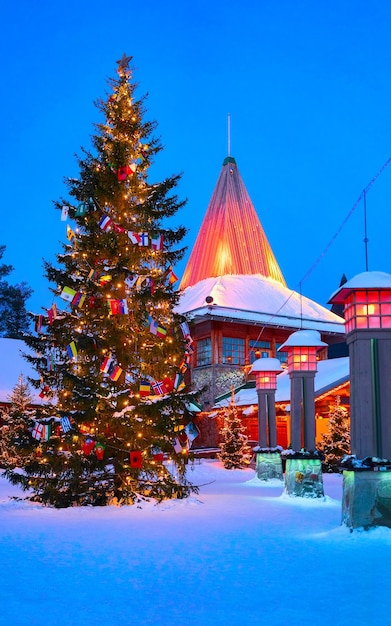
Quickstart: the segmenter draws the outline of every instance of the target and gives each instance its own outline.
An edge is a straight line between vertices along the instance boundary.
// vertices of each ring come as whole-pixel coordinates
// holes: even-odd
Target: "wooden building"
[[[245,187],[234,158],[230,156],[225,159],[215,188],[180,284],[181,296],[177,310],[188,316],[195,348],[191,364],[191,378],[193,386],[199,389],[205,388],[202,399],[203,412],[199,418],[203,423],[199,444],[203,439],[213,446],[213,427],[207,435],[205,416],[213,414],[216,403],[234,387],[237,391],[244,385],[251,385],[249,370],[252,362],[261,356],[278,357],[284,366],[287,354],[277,350],[292,332],[301,329],[318,330],[323,341],[330,345],[342,345],[345,339],[343,318],[288,287]],[[319,353],[319,359],[327,359],[327,348]],[[251,438],[257,440],[257,434],[252,427]]]

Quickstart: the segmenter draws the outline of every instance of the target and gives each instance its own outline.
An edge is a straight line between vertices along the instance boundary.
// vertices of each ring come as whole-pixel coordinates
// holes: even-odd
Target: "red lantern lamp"
[[[288,372],[317,372],[317,351],[322,348],[327,346],[326,342],[321,341],[319,332],[314,330],[302,330],[292,333],[284,344],[280,346],[279,350],[288,353]]]
[[[352,279],[343,284],[331,297],[330,303],[340,304],[344,304],[345,331],[348,333],[357,329],[387,329],[391,328],[391,275],[383,272],[365,272],[357,275]]]
[[[272,391],[277,389],[277,375],[283,371],[279,360],[275,358],[264,357],[255,360],[250,369],[249,372],[255,375],[256,384],[256,388],[262,390],[268,390]]]

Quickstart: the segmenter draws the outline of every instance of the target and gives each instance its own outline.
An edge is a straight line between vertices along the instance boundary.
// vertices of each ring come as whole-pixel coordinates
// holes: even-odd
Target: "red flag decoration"
[[[57,316],[57,308],[55,302],[48,311],[48,323],[51,324],[53,323]]]
[[[112,357],[106,356],[100,368],[100,371],[103,373],[108,373],[110,370],[113,360],[110,358]]]
[[[139,393],[140,397],[143,397],[151,395],[151,386],[148,380],[144,380],[144,379],[140,381]]]
[[[111,380],[116,381],[119,379],[123,371],[118,365],[115,365],[111,370],[109,374]]]
[[[163,248],[164,239],[163,235],[159,235],[155,237],[152,237],[151,240],[151,246],[153,250],[157,251],[161,251]]]
[[[34,328],[35,328],[35,332],[40,332],[41,329],[43,324],[43,315],[39,315],[37,316],[36,316]]]
[[[178,278],[173,271],[172,265],[171,264],[166,273],[166,278],[168,278],[169,283],[172,284],[173,284],[178,281]]]
[[[185,352],[189,355],[192,355],[194,352],[194,342],[190,335],[189,334],[186,338]]]
[[[151,385],[153,390],[156,395],[163,395],[168,392],[167,391],[167,390],[163,382],[164,381],[156,381],[151,383],[153,384]]]
[[[98,460],[103,460],[104,457],[105,445],[101,444],[102,443],[97,442],[95,446],[95,453]]]
[[[128,314],[128,307],[127,300],[125,299],[111,299],[107,302],[108,304],[109,314],[113,315],[124,314]]]
[[[39,423],[40,422],[35,422],[34,425],[32,432],[32,437],[38,440],[41,440],[43,429],[43,424]]]
[[[163,461],[164,459],[164,455],[163,451],[159,448],[158,447],[154,447],[153,449],[152,447],[152,454],[155,461]]]
[[[130,460],[130,466],[134,468],[141,468],[142,466],[142,454],[140,450],[132,450],[134,451],[130,451],[130,456],[129,454]]]
[[[85,442],[83,442],[82,447],[82,451],[86,456],[90,455],[95,446],[95,441],[90,438],[87,438]]]
[[[113,223],[110,217],[106,215],[104,216],[103,216],[99,222],[99,225],[101,229],[105,232],[111,229]]]
[[[104,274],[99,277],[99,286],[103,286],[103,285],[107,284],[112,281],[112,276],[108,274]]]
[[[131,243],[139,245],[141,240],[139,234],[131,231],[128,231],[128,236],[131,242]]]
[[[72,301],[72,305],[81,308],[83,305],[86,298],[86,295],[81,292],[77,292],[74,297]]]
[[[184,358],[179,365],[179,370],[181,374],[185,374],[189,367],[188,363],[187,363]]]
[[[126,166],[119,168],[117,172],[117,178],[119,181],[123,181],[126,180],[127,176],[127,170]]]
[[[51,391],[49,386],[45,385],[41,390],[39,394],[39,397],[43,399],[44,398],[48,397],[51,395]]]
[[[85,423],[81,423],[79,427],[80,432],[84,434],[88,434],[92,431],[92,427],[91,423],[83,422]]]
[[[166,392],[172,392],[174,387],[174,381],[170,377],[166,377],[164,378],[163,379],[163,383],[166,389]]]

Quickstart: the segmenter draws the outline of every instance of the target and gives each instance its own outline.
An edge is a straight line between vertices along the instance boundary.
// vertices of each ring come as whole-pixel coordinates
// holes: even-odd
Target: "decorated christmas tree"
[[[21,374],[12,392],[7,398],[10,404],[7,408],[2,411],[0,418],[0,467],[5,468],[14,468],[23,465],[24,461],[24,456],[28,456],[31,445],[31,431],[33,424],[34,411],[31,406],[32,397],[28,383]]]
[[[245,428],[242,423],[236,406],[232,396],[229,406],[224,410],[223,425],[220,431],[221,440],[219,444],[220,450],[218,457],[221,461],[226,469],[241,469],[249,465],[252,455],[248,443],[248,438],[245,432]]]
[[[340,399],[337,395],[334,407],[330,410],[329,419],[328,432],[324,433],[321,440],[318,445],[318,449],[324,457],[323,465],[326,472],[334,472],[338,471],[342,458],[346,455],[350,454],[350,424],[347,409],[341,405]]]
[[[110,93],[96,104],[104,119],[95,126],[91,150],[85,150],[79,161],[79,177],[66,179],[70,196],[55,203],[66,228],[67,241],[56,265],[45,262],[45,275],[53,285],[53,305],[44,314],[35,316],[35,334],[25,341],[36,355],[27,357],[40,376],[33,382],[47,402],[37,413],[30,439],[34,451],[24,466],[24,473],[6,472],[10,480],[32,490],[35,499],[55,506],[129,504],[146,497],[160,499],[187,496],[194,489],[186,479],[187,432],[191,430],[191,402],[194,393],[185,385],[193,343],[186,320],[174,313],[178,297],[173,266],[184,255],[184,248],[177,247],[187,230],[182,226],[169,227],[167,221],[184,205],[173,192],[179,180],[177,174],[158,182],[150,182],[150,167],[162,147],[154,134],[156,123],[145,120],[144,97],[137,99],[130,65],[131,57],[124,55],[118,62],[118,77],[109,81]]]

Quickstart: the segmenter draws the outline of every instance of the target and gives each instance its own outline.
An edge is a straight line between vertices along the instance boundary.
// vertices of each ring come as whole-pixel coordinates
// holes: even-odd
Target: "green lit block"
[[[379,526],[391,527],[391,471],[358,471],[344,470],[343,475],[342,522],[342,523],[351,528],[367,528]]]
[[[283,474],[281,456],[279,452],[271,452],[264,451],[256,453],[256,472],[258,479],[266,481],[273,479],[283,480]]]
[[[286,462],[285,481],[285,491],[290,496],[297,497],[316,498],[323,497],[324,493],[321,462],[320,459],[302,458],[287,458]]]

